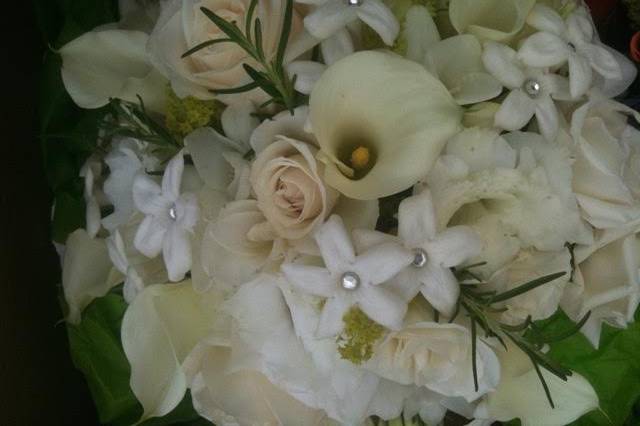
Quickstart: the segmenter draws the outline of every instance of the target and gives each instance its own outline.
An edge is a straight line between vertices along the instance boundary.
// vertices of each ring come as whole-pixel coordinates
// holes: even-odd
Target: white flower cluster
[[[264,56],[275,57],[286,9],[286,0],[167,0],[158,9],[143,2],[122,1],[123,19],[117,28],[98,28],[61,48],[63,82],[77,104],[88,109],[106,105],[111,97],[133,102],[139,94],[152,114],[163,115],[168,84],[177,96],[224,103],[219,127],[202,127],[189,134],[170,156],[148,141],[129,138],[114,139],[83,168],[88,228],[71,234],[66,246],[63,281],[71,322],[80,322],[82,309],[121,282],[129,306],[122,324],[122,343],[132,368],[131,387],[144,408],[143,419],[168,414],[190,390],[197,413],[219,425],[363,425],[369,417],[413,419],[418,414],[427,424],[439,425],[448,409],[483,425],[520,418],[524,425],[566,425],[599,405],[592,386],[577,373],[565,381],[543,371],[557,407],[549,407],[533,365],[514,346],[480,334],[475,342],[469,317],[458,313],[465,283],[456,272],[472,265],[484,292],[502,293],[542,276],[566,272],[550,283],[504,301],[493,320],[512,325],[548,318],[561,307],[575,322],[591,313],[582,331],[597,348],[603,322],[624,328],[632,320],[640,299],[640,134],[627,120],[639,115],[611,99],[625,91],[635,78],[635,66],[599,41],[587,8],[577,1],[564,1],[559,9],[537,0],[450,0],[447,12],[435,14],[423,1],[341,0],[298,0],[293,9],[285,65],[303,102],[290,112],[264,103],[272,95],[258,88],[238,94],[227,90],[252,83],[244,65],[260,66],[239,44],[219,42],[184,57],[189,48],[226,36],[202,11],[204,7],[243,30],[250,10],[259,21]]]

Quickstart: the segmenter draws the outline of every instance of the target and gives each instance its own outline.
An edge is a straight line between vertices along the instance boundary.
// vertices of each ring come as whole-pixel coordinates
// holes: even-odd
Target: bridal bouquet
[[[635,65],[599,40],[587,6],[578,0],[121,0],[118,20],[69,38],[55,50],[65,92],[85,111],[74,124],[77,131],[49,151],[82,152],[71,182],[83,179],[77,203],[70,188],[55,200],[53,219],[63,263],[62,281],[71,349],[76,365],[85,373],[103,423],[118,424],[315,425],[416,425],[512,423],[533,426],[634,424],[633,405],[640,396],[640,327],[633,322],[640,299],[640,133],[634,127],[640,115],[612,98],[623,94],[636,77]]]

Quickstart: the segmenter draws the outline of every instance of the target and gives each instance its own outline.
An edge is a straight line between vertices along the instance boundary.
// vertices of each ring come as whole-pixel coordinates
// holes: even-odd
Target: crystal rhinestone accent
[[[176,206],[174,205],[169,209],[168,214],[169,216],[172,220],[176,220],[177,218],[177,213]]]
[[[412,264],[414,266],[420,268],[424,267],[427,263],[428,259],[428,257],[425,251],[421,249],[417,249],[414,253],[414,258]]]
[[[354,290],[358,288],[360,284],[360,277],[356,273],[352,272],[347,272],[342,275],[341,282],[342,287],[346,290],[350,290],[350,291]]]
[[[530,98],[535,98],[539,96],[542,88],[540,83],[537,81],[533,79],[527,79],[523,85],[524,90]]]
[[[348,5],[351,6],[358,6],[362,4],[363,0],[346,0]]]

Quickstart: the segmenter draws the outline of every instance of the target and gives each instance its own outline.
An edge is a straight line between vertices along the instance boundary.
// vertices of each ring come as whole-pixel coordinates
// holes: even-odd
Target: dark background
[[[7,1],[1,15],[0,104],[0,425],[95,425],[97,417],[89,392],[80,373],[73,367],[67,345],[67,338],[58,301],[59,289],[59,266],[57,256],[50,242],[50,211],[52,200],[44,170],[39,138],[37,114],[40,72],[47,46],[38,32],[32,1]],[[608,0],[594,0],[594,4],[600,9],[601,33],[606,42],[626,53],[631,30],[622,10],[611,11]],[[631,98],[638,94],[637,87],[631,90]]]
[[[0,425],[10,426],[33,425],[97,425],[95,410],[88,390],[80,373],[73,367],[67,347],[67,337],[58,303],[59,267],[56,254],[50,242],[49,220],[51,197],[44,171],[38,136],[37,104],[40,72],[46,47],[38,32],[32,2],[21,0],[7,2],[1,15],[0,62],[1,75],[0,86],[0,191]]]

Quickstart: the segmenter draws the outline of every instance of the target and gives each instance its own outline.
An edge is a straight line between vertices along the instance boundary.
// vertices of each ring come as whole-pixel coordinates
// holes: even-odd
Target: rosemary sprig
[[[142,99],[138,96],[139,104],[116,99],[112,99],[108,105],[112,112],[100,123],[100,129],[104,132],[103,139],[109,140],[115,137],[132,137],[158,146],[168,150],[178,149],[182,146],[172,135],[169,131],[151,117],[147,112]]]
[[[240,47],[259,65],[257,69],[247,63],[243,64],[243,68],[252,81],[247,84],[235,88],[211,90],[216,94],[228,94],[243,93],[257,88],[261,89],[272,98],[262,106],[273,103],[283,106],[293,113],[297,100],[297,95],[294,89],[295,77],[289,78],[284,66],[284,57],[291,32],[293,17],[293,0],[286,0],[284,17],[279,41],[274,57],[267,57],[264,50],[262,32],[262,24],[259,18],[254,18],[258,0],[252,0],[246,13],[244,33],[235,22],[229,22],[206,7],[200,9],[227,37],[203,42],[190,49],[181,56],[185,58],[201,50],[217,44],[231,42],[236,44]]]
[[[471,322],[472,354],[472,366],[475,390],[479,391],[477,364],[477,352],[478,326],[484,333],[486,338],[496,338],[506,350],[506,340],[510,341],[530,359],[540,380],[546,396],[552,409],[555,405],[549,387],[542,373],[543,368],[564,381],[573,373],[560,365],[542,351],[546,344],[568,338],[579,331],[589,318],[589,313],[577,324],[569,330],[565,330],[552,335],[545,335],[538,330],[530,317],[520,324],[513,325],[503,323],[496,319],[494,314],[500,313],[506,310],[501,303],[526,293],[566,275],[566,272],[559,272],[534,279],[505,292],[487,291],[479,290],[478,286],[484,284],[481,279],[469,270],[484,264],[476,264],[454,271],[460,281],[471,278],[475,283],[462,285],[460,298],[458,304],[465,311]],[[450,321],[454,320],[458,313],[457,312]]]

